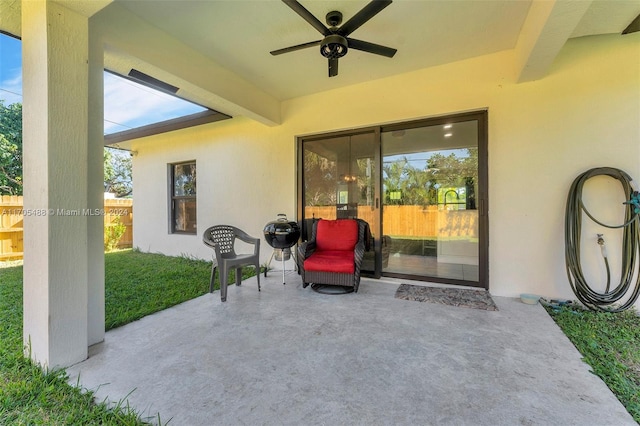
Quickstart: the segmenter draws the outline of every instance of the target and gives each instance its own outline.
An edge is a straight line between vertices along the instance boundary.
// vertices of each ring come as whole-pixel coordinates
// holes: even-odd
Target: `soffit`
[[[634,18],[640,14],[640,1],[636,0],[597,0],[592,2],[582,19],[571,35],[572,38],[584,36],[607,34],[619,34],[632,22]]]

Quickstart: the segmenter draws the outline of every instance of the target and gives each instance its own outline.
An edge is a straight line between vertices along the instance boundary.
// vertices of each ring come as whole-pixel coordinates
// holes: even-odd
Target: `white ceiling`
[[[176,38],[206,55],[281,100],[481,55],[514,47],[521,27],[529,7],[529,1],[433,1],[397,0],[353,33],[354,38],[392,47],[399,51],[392,59],[351,49],[339,62],[339,76],[328,78],[327,60],[320,55],[318,46],[277,56],[269,55],[270,51],[319,39],[323,36],[286,5],[279,0],[253,1],[163,2],[161,7],[152,7],[147,1],[123,1],[122,5],[143,19],[162,28]],[[342,12],[345,22],[367,4],[368,0],[336,1],[320,1],[301,0],[302,4],[324,24],[326,12],[337,10]]]
[[[328,78],[327,59],[321,56],[317,46],[277,56],[268,54],[273,50],[321,39],[322,35],[280,0],[93,0],[58,0],[64,6],[91,17],[94,25],[102,28],[105,45],[105,68],[125,74],[133,67],[180,88],[178,95],[234,116],[243,115],[271,125],[280,123],[280,101],[506,50],[514,50],[516,82],[543,78],[559,51],[569,38],[601,34],[620,34],[640,12],[639,0],[396,0],[351,35],[355,38],[395,48],[399,51],[392,59],[351,49],[340,61],[339,76]],[[345,22],[367,4],[370,0],[298,0],[323,23],[327,12],[337,10],[343,13]],[[18,0],[0,0],[0,29],[15,33],[20,25]]]
[[[287,99],[379,78],[514,48],[532,2],[528,0],[443,0],[396,0],[351,35],[355,38],[395,48],[399,51],[392,59],[351,49],[340,61],[339,75],[329,79],[327,72],[327,60],[321,56],[317,46],[277,56],[270,55],[269,51],[323,38],[320,33],[279,0],[194,1],[147,1],[115,0],[121,5],[142,19],[161,29],[280,100]],[[594,1],[571,35],[579,36],[607,33],[620,33],[640,12],[640,2],[635,1]],[[345,22],[367,4],[369,0],[330,1],[299,0],[302,5],[324,23],[326,13],[333,10],[342,11]]]

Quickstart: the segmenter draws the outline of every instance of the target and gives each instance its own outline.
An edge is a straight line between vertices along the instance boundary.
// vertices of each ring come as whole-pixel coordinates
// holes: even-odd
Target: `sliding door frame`
[[[475,111],[394,123],[305,136],[296,137],[297,183],[297,216],[300,221],[304,216],[304,142],[368,133],[375,133],[376,149],[375,208],[377,222],[372,232],[378,236],[383,235],[382,177],[382,147],[381,136],[382,132],[386,132],[476,120],[478,127],[478,191],[477,195],[479,223],[479,275],[478,282],[428,276],[421,276],[393,273],[382,273],[382,267],[381,238],[375,238],[375,271],[372,277],[377,278],[385,276],[398,278],[449,284],[479,287],[489,290],[489,202],[488,191],[489,187],[488,176],[488,113],[486,109]]]
[[[381,202],[382,172],[379,168],[381,161],[381,139],[380,126],[365,127],[305,136],[296,137],[297,179],[297,185],[296,189],[297,199],[297,218],[300,222],[304,217],[304,209],[305,205],[304,190],[304,143],[326,139],[352,136],[362,134],[373,133],[376,146],[374,147],[375,151],[374,161],[376,165],[376,171],[374,183],[374,207],[376,221],[375,225],[371,227],[371,232],[375,235],[381,235],[382,206]],[[381,239],[377,237],[374,241],[375,269],[372,274],[363,271],[361,275],[375,278],[381,278],[382,272]]]

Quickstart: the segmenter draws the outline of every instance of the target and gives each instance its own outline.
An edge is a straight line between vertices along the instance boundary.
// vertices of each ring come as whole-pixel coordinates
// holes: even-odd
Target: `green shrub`
[[[111,224],[104,226],[104,248],[105,252],[111,252],[117,248],[120,240],[126,231],[126,225],[121,222],[120,217],[116,217]]]

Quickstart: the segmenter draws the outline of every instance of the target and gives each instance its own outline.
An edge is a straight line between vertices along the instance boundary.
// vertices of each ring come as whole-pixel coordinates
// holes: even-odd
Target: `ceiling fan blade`
[[[275,56],[278,55],[303,49],[310,47],[316,46],[320,45],[321,41],[320,40],[293,46],[276,50],[270,52],[270,54]]]
[[[300,16],[322,34],[326,36],[331,34],[330,30],[319,20],[305,8],[296,0],[281,0]]]
[[[339,34],[346,37],[357,29],[362,25],[373,17],[382,10],[392,3],[392,0],[373,0],[368,4],[355,15],[340,27],[338,31]]]
[[[368,42],[351,38],[347,38],[348,46],[350,48],[363,51],[370,53],[384,56],[390,58],[394,56],[397,50],[392,48]]]
[[[338,59],[336,58],[334,59],[328,59],[328,69],[329,77],[332,77],[338,75]]]
[[[632,33],[640,31],[640,15],[638,15],[628,26],[621,34],[623,35]]]

